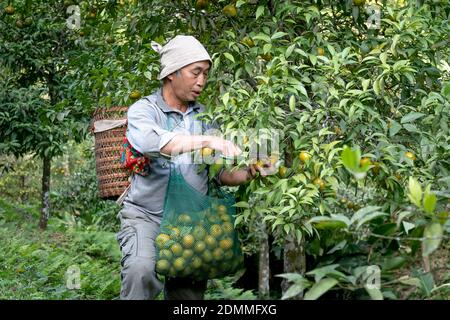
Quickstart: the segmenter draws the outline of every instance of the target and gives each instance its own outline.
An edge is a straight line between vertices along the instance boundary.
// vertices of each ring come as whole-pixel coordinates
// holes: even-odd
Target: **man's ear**
[[[172,81],[174,76],[175,76],[175,72],[173,73],[172,73],[166,76],[166,78],[168,81]]]

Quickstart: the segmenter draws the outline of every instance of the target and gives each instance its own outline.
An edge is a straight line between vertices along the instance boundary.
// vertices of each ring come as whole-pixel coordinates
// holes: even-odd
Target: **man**
[[[151,46],[160,53],[161,67],[159,78],[163,83],[162,88],[131,105],[127,114],[128,120],[127,138],[133,148],[150,158],[150,170],[147,175],[133,174],[130,189],[124,200],[122,210],[118,213],[121,223],[121,229],[117,237],[122,252],[121,291],[121,299],[153,299],[162,291],[163,285],[155,273],[156,252],[154,241],[158,234],[163,214],[164,201],[170,173],[169,160],[178,155],[182,158],[190,152],[206,147],[213,149],[228,157],[240,155],[241,150],[231,142],[215,136],[193,134],[199,126],[206,130],[212,128],[193,116],[204,111],[204,107],[195,102],[205,86],[208,73],[212,63],[210,56],[200,42],[191,36],[176,36],[163,47],[155,43]],[[206,281],[192,281],[178,278],[172,279],[166,278],[164,285],[164,295],[166,299],[202,299],[206,288]],[[253,179],[258,171],[263,175],[267,174],[266,168],[251,166],[245,170],[230,171],[222,169],[215,178],[223,185],[239,185]],[[186,181],[203,194],[207,193],[208,174],[206,170],[199,173],[199,165],[176,161]]]

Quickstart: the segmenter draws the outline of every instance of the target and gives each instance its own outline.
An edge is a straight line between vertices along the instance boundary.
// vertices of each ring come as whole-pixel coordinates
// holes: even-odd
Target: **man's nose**
[[[207,76],[203,74],[200,74],[197,78],[197,85],[201,87],[205,87],[204,86],[206,82]]]

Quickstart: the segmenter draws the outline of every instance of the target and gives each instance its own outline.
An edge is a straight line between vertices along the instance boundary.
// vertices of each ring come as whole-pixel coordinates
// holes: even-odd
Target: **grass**
[[[82,226],[73,222],[71,218],[64,219],[50,218],[47,231],[40,231],[37,225],[39,218],[39,210],[37,206],[13,205],[0,198],[0,299],[15,300],[33,300],[37,299],[54,300],[76,299],[91,300],[110,300],[119,298],[120,288],[120,262],[121,254],[115,238],[116,233],[101,230],[95,226]],[[255,299],[255,295],[250,291],[233,288],[234,279],[230,278],[209,281],[205,299],[213,300],[218,299]],[[163,299],[162,292],[156,299]]]

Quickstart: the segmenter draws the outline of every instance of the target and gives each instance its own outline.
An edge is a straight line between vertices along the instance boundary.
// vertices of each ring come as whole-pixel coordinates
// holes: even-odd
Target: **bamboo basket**
[[[126,130],[126,123],[119,127],[100,132],[94,132],[95,122],[102,120],[125,120],[128,107],[124,106],[117,106],[106,108],[98,108],[95,112],[92,120],[91,131],[94,135],[95,141],[95,149],[96,171],[100,197],[101,199],[117,200],[124,192],[130,184],[130,172],[122,166],[120,160],[123,147],[123,140]]]

